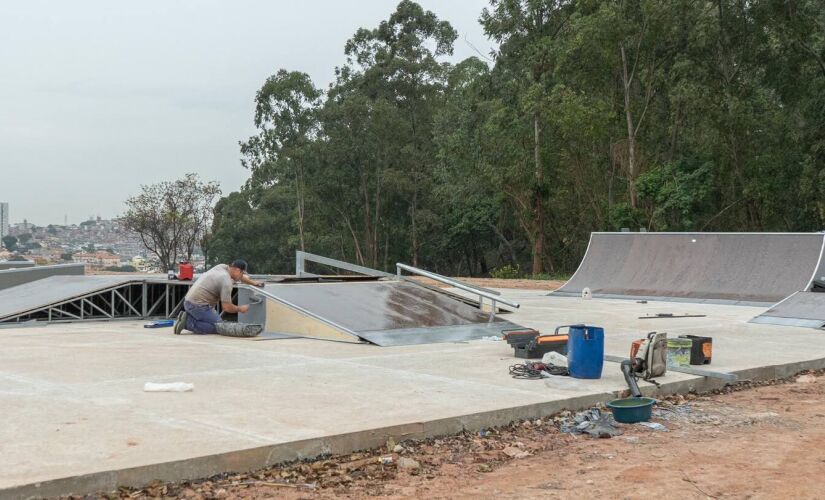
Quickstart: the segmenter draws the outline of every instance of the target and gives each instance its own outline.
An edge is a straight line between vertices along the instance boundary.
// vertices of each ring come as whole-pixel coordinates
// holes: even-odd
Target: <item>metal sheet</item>
[[[520,326],[496,317],[493,322],[489,322],[489,313],[480,310],[450,296],[407,281],[384,281],[380,282],[293,284],[267,284],[260,295],[265,295],[267,300],[274,301],[311,315],[319,321],[342,332],[382,346],[404,345],[462,341],[500,334],[503,329],[516,328]],[[252,306],[250,311],[241,317],[241,321],[266,323],[266,307]],[[248,303],[257,290],[242,286],[239,297],[240,303]]]
[[[825,323],[825,293],[815,292],[798,292],[780,302],[752,320],[753,323],[772,324],[813,328],[822,328]]]
[[[85,264],[61,264],[57,265],[30,267],[26,267],[11,269],[0,270],[0,290],[6,289],[12,287],[54,276],[82,276],[85,272]]]
[[[53,276],[3,290],[0,290],[0,320],[6,317],[15,315],[102,290],[132,282],[141,281],[129,276]]]
[[[563,287],[553,293],[558,295],[579,296],[586,286],[597,297],[626,298],[668,298],[694,301],[722,301],[726,303],[773,304],[797,291],[806,289],[820,264],[824,236],[820,233],[593,233],[586,253],[577,272]]]
[[[389,282],[266,285],[265,291],[289,303],[300,307],[354,332],[401,329],[406,328],[436,327],[467,324],[486,323],[489,315],[479,310],[437,292],[407,282],[387,281]]]
[[[521,328],[523,327],[507,321],[496,321],[488,324],[476,324],[440,327],[420,328],[412,328],[392,330],[358,332],[359,337],[377,345],[386,347],[395,346],[440,343],[459,342],[494,336],[500,336],[503,330]]]

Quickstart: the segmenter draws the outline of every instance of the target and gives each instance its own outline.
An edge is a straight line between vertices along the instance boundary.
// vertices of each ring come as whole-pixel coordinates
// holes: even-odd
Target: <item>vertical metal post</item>
[[[488,323],[492,323],[495,318],[497,308],[497,304],[495,299],[491,299],[492,304],[491,305],[491,309],[490,314],[488,319]]]
[[[296,251],[296,265],[295,263],[296,270],[296,274],[298,277],[302,277],[305,271],[304,266],[304,259],[303,252],[299,251]]]
[[[142,284],[142,307],[141,309],[142,313],[142,317],[145,318],[148,316],[148,284],[145,280]]]
[[[169,284],[167,283],[166,282],[164,290],[165,298],[165,318],[169,318]]]

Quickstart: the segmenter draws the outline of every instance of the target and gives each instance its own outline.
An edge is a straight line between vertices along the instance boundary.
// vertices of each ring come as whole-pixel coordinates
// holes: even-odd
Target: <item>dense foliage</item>
[[[266,81],[256,96],[255,123],[259,132],[240,146],[250,176],[243,189],[222,199],[216,208],[210,252],[215,261],[244,255],[258,272],[290,272],[294,250],[300,249],[382,269],[403,261],[452,275],[486,274],[499,267],[528,273],[570,272],[581,258],[591,231],[623,228],[677,231],[820,231],[825,225],[825,13],[820,0],[493,0],[479,20],[498,48],[488,61],[473,57],[456,64],[446,63],[458,35],[448,22],[406,0],[379,27],[358,30],[345,46],[346,63],[336,70],[337,80],[324,92],[304,73],[280,70]]]

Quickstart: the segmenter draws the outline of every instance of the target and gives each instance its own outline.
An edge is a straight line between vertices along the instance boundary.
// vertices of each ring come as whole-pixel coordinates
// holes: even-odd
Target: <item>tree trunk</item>
[[[303,177],[302,168],[299,166],[296,170],[296,183],[297,211],[299,235],[300,250],[305,252],[304,223],[304,196]]]
[[[411,211],[411,228],[412,248],[413,252],[412,257],[412,263],[413,267],[418,267],[418,245],[417,224],[416,222],[418,189],[416,185],[414,189],[413,201]]]
[[[630,198],[630,203],[632,208],[637,208],[638,202],[638,198],[636,190],[635,181],[638,174],[638,168],[636,160],[636,155],[635,132],[630,105],[631,78],[628,74],[627,61],[623,44],[620,44],[620,49],[622,61],[622,68],[625,112],[628,134],[628,178]]]
[[[532,260],[532,274],[539,274],[543,271],[542,260],[544,252],[544,242],[545,238],[544,223],[543,189],[544,183],[544,175],[541,163],[540,152],[540,132],[539,115],[537,111],[534,114],[534,149],[536,192],[534,199],[534,240]]]

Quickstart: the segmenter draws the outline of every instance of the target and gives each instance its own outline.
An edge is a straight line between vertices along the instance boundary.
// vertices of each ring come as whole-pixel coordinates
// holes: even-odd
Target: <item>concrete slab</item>
[[[142,329],[141,323],[120,321],[0,330],[0,407],[4,408],[0,437],[0,498],[91,492],[147,483],[156,478],[167,480],[202,477],[221,472],[250,470],[287,460],[378,446],[391,435],[398,441],[502,424],[520,418],[534,418],[567,408],[576,409],[609,399],[626,387],[616,364],[606,363],[602,380],[559,378],[543,381],[513,380],[506,369],[516,361],[506,343],[480,340],[467,343],[384,347],[293,338],[260,342],[212,336],[173,335],[170,329]],[[721,305],[607,300],[546,296],[544,291],[505,290],[504,295],[522,303],[522,308],[507,319],[548,332],[560,324],[584,322],[605,327],[607,354],[626,355],[631,340],[650,330],[708,335],[714,338],[713,370],[738,372],[742,377],[765,378],[788,375],[803,369],[825,367],[825,334],[809,329],[747,323],[764,309]],[[719,381],[669,372],[660,391],[669,392],[720,385]],[[143,393],[144,382],[194,382],[192,393]],[[638,316],[663,312],[707,314],[706,318],[683,318],[638,320]]]

